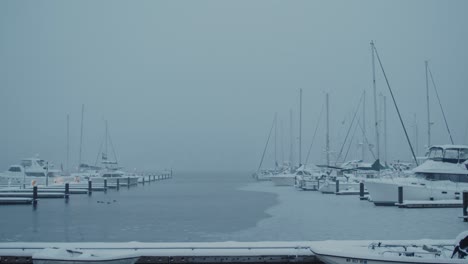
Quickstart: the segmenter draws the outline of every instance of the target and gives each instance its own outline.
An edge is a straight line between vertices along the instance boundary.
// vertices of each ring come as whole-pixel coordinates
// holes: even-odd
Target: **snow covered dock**
[[[252,263],[263,263],[267,262],[276,263],[287,263],[291,262],[316,264],[320,263],[310,248],[310,242],[224,242],[202,243],[143,243],[139,242],[117,243],[24,243],[16,242],[14,243],[0,243],[0,263],[23,263],[27,264],[32,263],[32,255],[44,249],[53,247],[71,249],[108,255],[117,254],[136,254],[140,257],[137,263]]]

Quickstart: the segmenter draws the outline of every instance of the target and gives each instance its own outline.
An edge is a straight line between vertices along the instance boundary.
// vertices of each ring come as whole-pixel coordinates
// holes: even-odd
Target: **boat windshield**
[[[432,148],[429,153],[428,155],[428,159],[435,160],[441,160],[443,157],[443,149],[441,148]]]
[[[460,149],[460,157],[459,155],[460,162],[465,162],[468,158],[468,149]]]
[[[21,172],[21,168],[17,166],[13,166],[9,168],[8,171],[13,172]]]

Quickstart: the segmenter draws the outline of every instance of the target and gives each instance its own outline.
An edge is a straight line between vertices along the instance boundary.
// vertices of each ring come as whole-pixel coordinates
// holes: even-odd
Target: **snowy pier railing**
[[[173,263],[177,264],[188,263],[289,263],[305,263],[316,264],[320,263],[310,248],[310,242],[219,242],[197,243],[144,243],[138,242],[116,243],[26,243],[14,242],[16,243],[0,243],[0,263],[21,263],[28,264],[32,263],[32,255],[46,248],[61,248],[78,250],[108,255],[117,254],[135,254],[139,256],[138,263]]]

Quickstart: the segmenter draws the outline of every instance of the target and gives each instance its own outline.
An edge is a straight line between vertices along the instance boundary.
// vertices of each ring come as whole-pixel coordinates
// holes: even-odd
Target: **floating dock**
[[[32,188],[22,189],[14,189],[8,188],[10,189],[0,189],[0,194],[5,193],[33,193],[33,189]],[[51,193],[64,193],[66,189],[62,188],[52,188],[47,187],[43,188],[38,188],[38,193],[46,193],[44,192]],[[69,194],[86,194],[89,192],[85,189],[69,189]]]
[[[25,193],[19,192],[0,192],[0,197],[11,198],[33,198],[33,192],[23,192]],[[37,198],[65,198],[65,193],[63,192],[38,192],[37,194]]]
[[[463,203],[462,200],[446,200],[420,201],[416,201],[404,200],[403,203],[396,203],[395,205],[399,207],[400,208],[459,208],[463,207]]]
[[[361,195],[361,192],[358,190],[344,190],[337,192],[336,195]],[[368,195],[369,193],[368,191],[364,191],[364,195]]]
[[[222,263],[296,263],[321,264],[318,259],[312,251],[308,242],[221,242],[199,243],[142,243],[138,242],[120,243],[19,243],[0,243],[0,263],[13,263],[32,264],[32,254],[45,248],[56,247],[83,251],[104,252],[111,253],[118,252],[122,254],[130,253],[139,255],[140,257],[137,263],[161,263],[168,264],[173,263],[177,264],[188,263],[209,263],[213,264]]]
[[[31,198],[26,198],[16,197],[18,198],[12,197],[0,197],[0,205],[14,205],[27,204],[31,204],[33,203],[33,199]]]

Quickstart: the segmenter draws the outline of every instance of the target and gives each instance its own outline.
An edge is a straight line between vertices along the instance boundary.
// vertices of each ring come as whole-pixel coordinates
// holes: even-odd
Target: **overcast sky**
[[[104,134],[104,120],[108,120],[110,133],[119,163],[128,168],[148,169],[173,168],[182,170],[256,170],[276,111],[278,115],[277,157],[289,158],[289,108],[294,112],[294,138],[297,151],[299,89],[303,88],[303,158],[307,152],[327,91],[330,95],[330,134],[332,151],[338,154],[362,92],[366,89],[366,125],[368,140],[374,144],[371,51],[369,43],[374,40],[413,143],[415,116],[419,128],[418,155],[423,155],[427,139],[427,128],[424,61],[428,60],[456,143],[467,143],[468,55],[468,1],[155,1],[0,1],[0,167],[5,169],[23,158],[36,155],[66,167],[66,116],[70,116],[70,167],[77,166],[80,134],[81,104],[85,105],[83,145],[83,160],[94,165]],[[388,159],[410,160],[411,155],[381,72],[377,67],[377,93],[387,96]],[[431,86],[432,144],[450,143],[434,92]],[[311,153],[310,163],[324,163],[325,125],[323,115]],[[358,144],[363,138],[357,129],[347,159],[360,157]],[[273,165],[273,145],[269,145],[265,162],[266,167]]]

